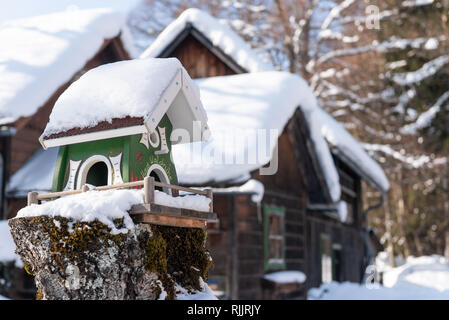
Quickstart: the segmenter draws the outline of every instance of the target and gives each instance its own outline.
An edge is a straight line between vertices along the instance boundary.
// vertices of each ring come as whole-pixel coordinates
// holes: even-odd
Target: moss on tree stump
[[[211,265],[211,259],[204,246],[206,235],[204,230],[157,226],[145,224],[137,224],[134,230],[129,230],[127,234],[112,234],[110,228],[98,221],[86,222],[73,221],[62,217],[53,218],[45,216],[16,218],[9,221],[12,235],[17,247],[17,252],[25,263],[27,272],[33,274],[38,290],[36,298],[41,299],[175,299],[178,286],[190,292],[202,290],[200,277],[206,281],[208,269]],[[118,229],[122,227],[123,220],[115,220],[115,224]]]

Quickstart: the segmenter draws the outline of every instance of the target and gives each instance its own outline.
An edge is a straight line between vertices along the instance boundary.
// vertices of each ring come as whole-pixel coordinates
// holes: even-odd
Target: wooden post
[[[82,187],[82,192],[86,192],[90,190],[90,189],[85,183]]]
[[[155,183],[154,177],[153,177],[148,176],[144,178],[144,203],[147,204],[154,202],[155,192],[154,193],[155,188],[154,181]]]
[[[36,192],[29,192],[28,195],[28,206],[32,205],[33,204],[38,204],[38,198],[37,200],[38,193]]]
[[[207,196],[211,201],[209,206],[210,208],[209,207],[209,212],[213,212],[213,194],[212,189],[207,189]]]

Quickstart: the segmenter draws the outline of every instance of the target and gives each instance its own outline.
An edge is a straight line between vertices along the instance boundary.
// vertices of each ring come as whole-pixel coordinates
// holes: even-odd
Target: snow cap
[[[99,50],[106,39],[111,39],[121,35],[121,39],[129,55],[133,54],[131,43],[125,36],[129,35],[123,15],[110,9],[92,9],[88,10],[77,10],[67,11],[6,22],[0,25],[0,42],[2,46],[0,53],[0,124],[7,124],[15,122],[18,118],[31,116],[55,93],[57,89],[70,80]]]
[[[204,135],[197,137],[192,133],[194,121],[199,121],[201,125],[201,132],[207,131],[207,117],[199,98],[199,91],[177,58],[156,59],[148,58],[113,63],[100,66],[89,71],[71,85],[59,98],[56,102],[45,130],[41,138],[44,148],[53,146],[90,141],[154,131],[163,116],[167,114],[172,124],[174,129],[186,129],[190,134],[190,141],[200,141]]]
[[[175,20],[165,28],[147,50],[142,53],[141,58],[154,57],[159,57],[163,52],[187,27],[190,24],[212,43],[216,47],[217,47],[236,62],[241,67],[249,72],[273,71],[274,67],[271,64],[264,61],[256,54],[244,40],[227,25],[205,12],[195,8],[191,8],[186,10]]]

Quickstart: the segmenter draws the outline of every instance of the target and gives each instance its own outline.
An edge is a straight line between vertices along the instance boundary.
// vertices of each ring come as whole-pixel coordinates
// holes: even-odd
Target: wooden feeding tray
[[[144,204],[133,205],[129,213],[135,223],[144,223],[169,226],[195,228],[206,228],[206,222],[209,220],[216,220],[217,216],[213,211],[213,194],[211,189],[201,190],[189,188],[157,182],[151,177],[146,177],[144,180],[114,185],[108,186],[101,186],[90,189],[85,184],[82,189],[77,190],[40,194],[31,191],[28,195],[28,205],[35,204],[39,204],[39,201],[52,199],[63,196],[77,194],[91,190],[103,191],[104,190],[143,187],[144,191]],[[210,200],[209,211],[200,211],[184,208],[179,208],[167,206],[155,203],[155,187],[180,191],[207,196]]]

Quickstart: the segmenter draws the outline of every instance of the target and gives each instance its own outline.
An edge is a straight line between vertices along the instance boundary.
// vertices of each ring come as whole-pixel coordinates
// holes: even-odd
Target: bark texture
[[[184,272],[181,259],[192,254],[196,254],[205,261],[210,261],[210,257],[204,248],[204,237],[189,238],[196,243],[189,243],[188,248],[181,242],[186,240],[182,235],[203,232],[203,230],[183,230],[176,228],[153,226],[146,224],[137,224],[135,229],[125,234],[111,235],[109,227],[97,221],[91,222],[75,222],[61,217],[53,218],[41,216],[39,217],[16,218],[9,220],[10,229],[17,248],[17,252],[25,263],[25,269],[34,276],[38,290],[36,298],[52,300],[69,299],[109,299],[113,300],[144,299],[175,299],[177,288],[182,287],[192,291],[199,289],[200,278],[206,276],[209,263],[190,266],[195,270],[200,270],[194,273]],[[169,256],[173,246],[184,254]],[[181,235],[172,239],[167,239],[167,232]],[[122,221],[116,221],[119,228]]]

